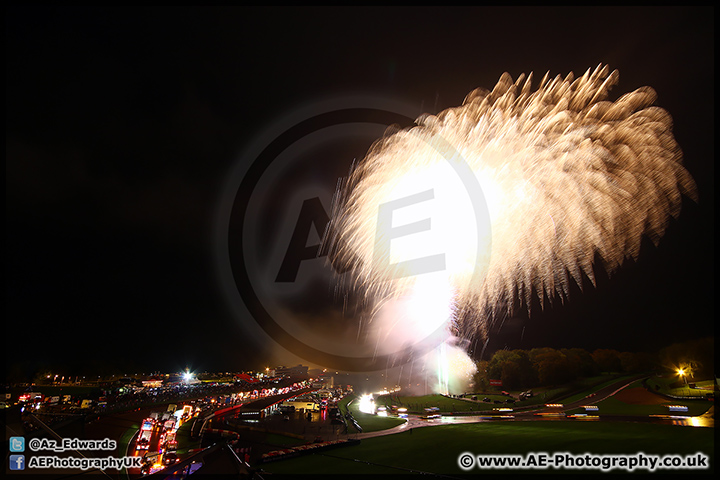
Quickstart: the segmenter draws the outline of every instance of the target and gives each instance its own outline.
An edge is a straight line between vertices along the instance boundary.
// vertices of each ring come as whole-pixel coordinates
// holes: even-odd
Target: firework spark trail
[[[478,89],[468,94],[462,106],[418,118],[413,128],[389,132],[372,147],[362,162],[357,163],[338,192],[327,239],[331,257],[351,269],[354,287],[375,307],[374,321],[383,316],[377,314],[388,302],[409,297],[428,276],[405,270],[409,260],[441,251],[448,252],[442,273],[431,273],[433,289],[452,292],[451,300],[442,292],[437,302],[450,306],[449,325],[467,335],[486,335],[494,317],[512,311],[517,299],[529,309],[534,293],[543,307],[545,299],[567,299],[572,281],[581,286],[583,273],[594,283],[593,263],[597,255],[610,275],[628,259],[637,258],[644,235],[657,244],[672,218],[679,216],[683,194],[697,201],[695,183],[682,164],[682,154],[672,134],[672,119],[666,111],[653,105],[657,95],[652,88],[644,87],[608,102],[608,92],[618,81],[618,73],[602,65],[576,79],[572,75],[550,79],[546,73],[536,90],[532,89],[532,74],[514,80],[504,73],[492,91]],[[410,208],[394,210],[393,228],[431,217],[433,231],[401,238],[378,229],[379,206],[430,190],[433,194],[417,205],[424,212],[413,214]],[[469,165],[484,194],[490,219],[489,232],[476,223],[465,187],[449,164],[459,159]],[[451,153],[437,146],[448,143]]]

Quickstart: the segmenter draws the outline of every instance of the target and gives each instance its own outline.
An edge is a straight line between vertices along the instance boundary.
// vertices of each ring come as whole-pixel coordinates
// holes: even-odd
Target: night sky
[[[239,325],[255,321],[229,307],[218,280],[215,237],[222,190],[241,153],[273,124],[304,103],[329,95],[365,94],[396,98],[431,114],[459,104],[474,87],[492,88],[502,73],[579,74],[604,62],[621,73],[610,99],[648,84],[658,92],[657,104],[670,112],[686,166],[698,184],[700,204],[685,199],[682,212],[657,248],[647,241],[639,262],[628,264],[609,280],[600,276],[598,288],[575,292],[569,304],[510,320],[491,340],[491,348],[573,347],[630,350],[652,349],[714,333],[714,10],[694,8],[332,8],[311,9],[269,8],[14,8],[6,9],[6,312],[4,348],[8,373],[31,374],[39,368],[54,368],[72,374],[93,370],[136,371],[193,369],[228,370],[262,368],[269,362],[298,363],[296,358],[277,356],[269,344],[253,341]],[[325,158],[331,175],[347,167]]]

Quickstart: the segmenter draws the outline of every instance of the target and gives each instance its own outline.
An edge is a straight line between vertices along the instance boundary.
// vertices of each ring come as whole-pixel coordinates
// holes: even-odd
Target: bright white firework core
[[[445,330],[454,315],[454,291],[444,274],[437,272],[418,276],[413,286],[403,295],[389,299],[379,307],[372,321],[372,325],[378,326],[374,333],[377,340],[376,353],[382,355],[391,354],[401,349],[419,343],[434,334],[446,338],[450,335]]]
[[[388,185],[380,194],[380,209],[391,209],[391,221],[378,222],[375,249],[386,252],[390,267],[414,265],[421,268],[405,270],[399,269],[396,276],[403,277],[427,274],[416,260],[435,255],[442,255],[443,262],[442,267],[435,267],[431,271],[445,271],[444,276],[472,275],[478,248],[478,230],[471,200],[461,180],[451,166],[440,157],[429,160],[416,170],[403,176],[394,185]],[[398,207],[393,203],[424,194],[422,200]],[[490,241],[490,232],[483,228],[481,235],[485,242]],[[400,229],[411,227],[418,229],[410,234],[405,234]],[[487,253],[489,244],[481,249]],[[430,150],[430,156],[439,156]]]

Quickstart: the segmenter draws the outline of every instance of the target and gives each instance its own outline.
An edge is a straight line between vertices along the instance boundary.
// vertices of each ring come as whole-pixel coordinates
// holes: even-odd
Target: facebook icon
[[[9,464],[10,470],[24,470],[25,466],[25,460],[24,455],[10,455]]]

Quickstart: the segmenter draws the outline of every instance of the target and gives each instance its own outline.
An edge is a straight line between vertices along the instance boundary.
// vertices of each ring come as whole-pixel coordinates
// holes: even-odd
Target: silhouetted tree
[[[566,356],[560,351],[548,348],[534,355],[534,364],[537,371],[539,381],[541,385],[555,385],[574,380],[573,375],[573,369],[570,365]]]
[[[597,349],[592,353],[592,357],[601,372],[622,372],[622,367],[620,359],[620,352],[609,349]]]
[[[652,370],[655,362],[652,355],[644,352],[623,352],[619,354],[622,371],[628,373],[637,373],[646,372]]]

